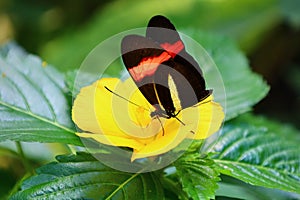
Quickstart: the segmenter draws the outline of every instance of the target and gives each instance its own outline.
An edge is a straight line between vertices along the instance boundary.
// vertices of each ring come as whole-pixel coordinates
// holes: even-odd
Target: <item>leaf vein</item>
[[[30,107],[28,102],[25,96],[24,95],[24,94],[17,86],[11,79],[8,75],[6,78],[6,79],[12,86],[13,87],[17,90],[24,102],[27,109],[28,110],[30,110]]]
[[[55,122],[43,117],[36,115],[33,113],[19,108],[8,104],[0,100],[0,105],[2,105],[13,110],[30,116],[31,117],[35,118],[36,119],[52,125],[64,130],[68,132],[76,134],[75,133],[75,131]]]
[[[265,166],[262,166],[238,162],[222,160],[214,159],[217,164],[221,164],[221,166],[223,162],[226,167],[221,167],[228,170],[228,166],[235,167],[236,167],[245,173],[245,169],[247,173],[247,174],[252,177],[252,178],[261,182],[265,182],[267,184],[269,183],[265,181],[266,180],[259,178],[258,180],[256,175],[248,171],[248,170],[252,170],[252,172],[255,168],[264,172],[265,173],[258,173],[261,175],[257,177],[259,177],[263,176],[267,178],[268,179],[272,179],[275,183],[279,183],[278,182],[277,180],[280,178],[277,173],[274,179],[273,177],[275,176],[264,176],[266,175],[264,174],[272,172],[271,171],[283,174],[284,175],[288,176],[292,175],[292,173],[285,171],[277,169],[269,168]],[[291,188],[291,186],[289,182],[286,182],[286,180],[281,178],[280,180],[282,180],[280,183],[282,182],[287,188]],[[293,187],[294,190],[297,188]],[[272,174],[274,174],[275,173],[270,173]]]
[[[286,154],[289,153],[295,152],[295,153],[299,152],[299,149],[294,149],[295,148],[291,149],[285,149],[281,151],[276,152],[271,155],[267,158],[266,158],[262,164],[263,165],[265,165],[273,159],[275,159],[275,158]],[[280,140],[279,142],[281,142]]]
[[[24,78],[33,88],[34,89],[35,89],[40,96],[41,97],[44,99],[49,108],[50,112],[52,116],[53,121],[56,122],[56,115],[54,111],[53,107],[50,102],[48,98],[44,95],[44,92],[35,84],[37,83],[35,83],[24,74],[16,68],[14,68],[20,75],[24,77]]]

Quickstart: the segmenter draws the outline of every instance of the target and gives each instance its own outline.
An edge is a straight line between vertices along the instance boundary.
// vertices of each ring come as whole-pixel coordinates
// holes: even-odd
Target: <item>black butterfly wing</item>
[[[146,32],[146,37],[152,38],[153,40],[157,42],[161,45],[163,44],[167,45],[167,44],[171,45],[177,42],[181,42],[181,39],[178,33],[175,28],[175,27],[170,21],[170,20],[163,16],[159,15],[152,17],[148,23],[147,29]],[[184,48],[183,42],[182,44],[182,48]]]
[[[181,78],[173,77],[174,82],[176,86],[182,109],[193,105],[204,99],[213,92],[210,90],[206,90],[206,85],[200,67],[193,57],[185,50],[184,44],[174,26],[170,21],[170,20],[163,16],[157,15],[150,19],[146,33],[146,37],[148,37],[155,41],[171,55],[175,63],[173,68],[177,71],[187,80],[189,84],[193,89],[194,93],[192,96],[196,95],[197,99],[190,97],[190,92],[187,92],[186,87],[182,83]]]
[[[161,111],[162,106],[167,113],[173,113],[175,110],[168,85],[168,77],[170,66],[173,62],[171,56],[167,52],[151,39],[137,35],[129,35],[124,37],[121,44],[122,59],[128,71],[141,92],[145,97],[151,105],[153,105],[156,109]]]

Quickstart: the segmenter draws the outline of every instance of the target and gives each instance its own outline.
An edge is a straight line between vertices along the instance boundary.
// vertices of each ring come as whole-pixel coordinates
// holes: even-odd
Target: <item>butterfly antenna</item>
[[[162,134],[163,137],[165,133],[163,125],[159,117],[157,116],[156,115],[155,119],[156,117],[159,122],[162,128],[163,133]]]
[[[149,110],[143,107],[138,104],[137,104],[134,102],[133,102],[126,98],[118,94],[111,90],[106,86],[104,86],[105,88],[106,89],[113,94],[117,96],[122,99],[123,99],[136,106],[142,108],[147,111],[149,111]]]
[[[183,126],[187,125],[176,116],[182,111],[180,109],[173,117],[177,120],[183,125],[185,125]]]
[[[186,124],[182,121],[176,116],[174,118],[180,122],[181,124],[185,126]]]

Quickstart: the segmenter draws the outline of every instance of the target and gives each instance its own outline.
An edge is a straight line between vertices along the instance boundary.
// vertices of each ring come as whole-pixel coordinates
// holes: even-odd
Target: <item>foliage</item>
[[[21,191],[13,195],[10,199],[58,199],[79,199],[83,198],[96,199],[163,199],[163,191],[159,181],[154,173],[132,174],[114,170],[105,166],[89,154],[83,153],[78,153],[78,155],[64,156],[58,156],[57,158],[58,162],[50,163],[37,169],[36,175],[24,181],[21,188]]]

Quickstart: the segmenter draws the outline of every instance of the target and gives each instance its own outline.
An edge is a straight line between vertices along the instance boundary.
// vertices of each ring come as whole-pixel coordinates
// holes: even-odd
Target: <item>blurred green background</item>
[[[292,124],[300,129],[300,111],[300,0],[294,0],[191,0],[174,0],[170,1],[162,0],[141,1],[137,0],[126,0],[99,1],[93,0],[85,1],[81,0],[73,1],[46,0],[42,1],[34,0],[0,0],[0,44],[4,44],[10,40],[14,40],[28,51],[38,55],[64,72],[78,68],[85,57],[97,44],[115,34],[133,28],[144,27],[153,15],[162,14],[168,17],[181,32],[191,27],[215,34],[224,35],[234,39],[247,56],[252,69],[263,76],[272,88],[265,99],[255,106],[254,112],[285,123]],[[0,161],[0,169],[10,165],[6,159],[5,163]],[[6,173],[0,173],[0,179],[6,179]],[[6,186],[11,188],[15,180],[11,180],[11,186]],[[17,168],[21,163],[13,165]],[[239,72],[233,71],[232,76]],[[6,169],[8,170],[19,171],[16,169]]]

